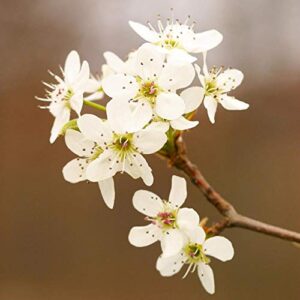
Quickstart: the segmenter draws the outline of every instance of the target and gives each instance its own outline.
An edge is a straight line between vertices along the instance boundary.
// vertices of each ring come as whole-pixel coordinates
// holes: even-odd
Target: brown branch
[[[215,224],[206,231],[212,234],[217,234],[226,228],[231,227],[236,227],[243,228],[287,240],[300,243],[300,233],[295,232],[265,223],[253,219],[242,215],[238,213],[231,203],[226,200],[217,192],[216,192],[204,177],[196,165],[191,162],[188,157],[186,151],[186,147],[181,135],[177,137],[176,142],[175,152],[169,157],[172,165],[185,173],[196,186],[200,189],[207,199],[224,217],[221,221]]]

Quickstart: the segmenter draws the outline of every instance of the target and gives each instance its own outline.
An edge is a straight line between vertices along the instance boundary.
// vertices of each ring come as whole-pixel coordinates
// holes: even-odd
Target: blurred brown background
[[[48,139],[53,119],[48,112],[39,110],[34,95],[43,96],[42,80],[49,81],[48,69],[57,72],[71,48],[78,50],[83,58],[89,61],[95,73],[103,63],[102,52],[111,49],[123,57],[143,41],[127,26],[128,20],[155,21],[158,13],[165,17],[169,16],[169,8],[174,6],[176,16],[183,19],[190,13],[197,22],[197,30],[216,28],[224,34],[224,42],[209,54],[209,63],[237,67],[245,72],[245,82],[235,93],[236,97],[252,104],[246,112],[230,112],[218,109],[216,125],[210,125],[203,107],[199,115],[202,124],[186,135],[191,157],[199,166],[216,188],[232,201],[240,211],[256,218],[300,231],[300,134],[300,104],[299,97],[300,75],[300,2],[296,0],[270,0],[260,1],[222,0],[158,1],[74,0],[32,1],[0,0],[0,36],[1,58],[0,83],[1,168],[0,177],[0,300],[21,300],[146,299],[210,299],[201,286],[195,274],[182,281],[180,276],[164,279],[155,270],[155,261],[160,252],[158,245],[141,249],[134,248],[127,242],[127,234],[132,225],[143,224],[143,217],[132,208],[131,198],[135,190],[145,187],[140,181],[134,181],[125,175],[117,177],[117,196],[115,209],[111,211],[104,206],[96,184],[69,184],[62,178],[61,167],[74,156],[66,148],[62,139],[50,146]],[[300,250],[288,242],[239,229],[232,229],[223,233],[233,241],[236,251],[234,260],[225,264],[214,260],[213,265],[215,272],[217,291],[213,299],[284,299],[295,300],[300,298]],[[147,157],[157,178],[151,190],[166,197],[170,187],[170,176],[177,171],[169,169],[157,157]],[[202,216],[208,215],[213,219],[218,216],[191,183],[187,205],[196,208]]]

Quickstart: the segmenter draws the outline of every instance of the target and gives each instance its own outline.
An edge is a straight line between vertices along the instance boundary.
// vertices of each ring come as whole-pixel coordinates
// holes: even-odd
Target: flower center
[[[179,47],[178,46],[178,41],[174,39],[171,36],[167,38],[168,39],[163,40],[163,44],[164,48],[171,50],[171,49]]]
[[[145,81],[147,82],[142,82],[140,86],[140,95],[148,99],[152,102],[154,102],[159,92],[159,88],[157,84],[153,81]]]
[[[200,262],[206,263],[206,264],[210,262],[210,260],[204,253],[202,245],[198,244],[193,244],[189,243],[184,249],[184,251],[187,257],[188,257],[188,261],[191,265],[192,264]]]
[[[135,151],[135,149],[132,143],[133,134],[127,134],[121,135],[115,134],[111,148],[117,152],[118,152],[120,159],[123,160],[125,159],[126,155]]]
[[[171,228],[175,228],[176,226],[176,217],[175,212],[159,212],[156,218],[157,223],[161,226],[160,227],[167,229]]]
[[[61,85],[57,85],[55,89],[53,90],[51,94],[51,98],[55,100],[54,101],[55,103],[64,102],[65,106],[70,108],[70,104],[69,101],[74,94],[74,93],[71,89]]]
[[[205,85],[205,95],[208,96],[212,96],[210,95],[214,96],[220,93],[219,88],[218,89],[217,84],[215,80],[213,79],[211,80],[206,80]]]

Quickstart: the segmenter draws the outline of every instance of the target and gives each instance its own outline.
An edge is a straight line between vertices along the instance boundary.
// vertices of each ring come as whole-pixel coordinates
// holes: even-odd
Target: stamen
[[[161,21],[161,17],[159,13],[157,16],[158,20],[157,22],[160,34],[162,34],[164,30],[164,27]]]
[[[184,275],[183,275],[182,279],[185,279],[189,273],[191,269],[194,264],[192,262],[187,269]]]
[[[153,31],[157,33],[156,29],[155,29],[149,21],[147,21],[147,24],[149,28]]]

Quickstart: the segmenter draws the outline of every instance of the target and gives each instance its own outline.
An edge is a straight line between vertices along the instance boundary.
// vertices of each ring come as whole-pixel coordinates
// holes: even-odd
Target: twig
[[[226,200],[217,192],[216,192],[204,177],[196,165],[191,162],[187,156],[186,147],[181,135],[176,138],[176,150],[170,158],[172,165],[185,173],[196,186],[200,189],[207,199],[224,217],[221,221],[209,228],[207,231],[213,234],[217,234],[226,228],[231,227],[238,227],[266,234],[268,235],[295,242],[300,243],[300,233],[292,231],[265,223],[239,214],[231,203]]]

